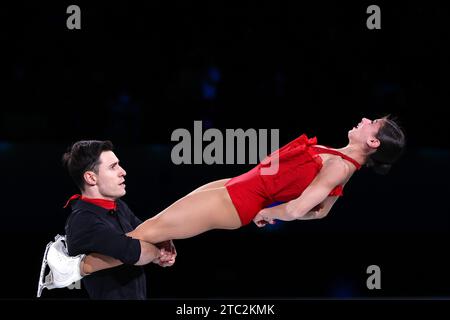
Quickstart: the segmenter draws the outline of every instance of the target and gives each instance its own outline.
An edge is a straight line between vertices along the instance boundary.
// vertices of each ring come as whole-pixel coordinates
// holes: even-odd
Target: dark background
[[[230,3],[209,1],[196,3],[155,1],[145,4],[123,2],[105,3],[86,1],[50,3],[39,1],[0,5],[0,29],[3,57],[0,63],[0,162],[2,171],[1,198],[2,287],[0,299],[33,299],[35,295],[43,250],[55,234],[62,232],[68,212],[61,209],[68,197],[77,191],[60,164],[61,155],[71,143],[84,139],[111,139],[128,174],[126,201],[141,219],[150,217],[203,183],[244,173],[252,165],[174,165],[170,159],[172,131],[179,127],[193,131],[193,120],[202,120],[205,128],[279,129],[281,145],[303,133],[318,137],[319,143],[340,148],[347,143],[346,133],[364,117],[375,118],[388,114],[397,116],[408,137],[407,152],[387,177],[378,176],[366,169],[361,170],[346,187],[345,197],[339,200],[329,217],[323,220],[282,223],[263,229],[250,225],[236,231],[212,231],[190,239],[175,241],[179,254],[175,267],[162,269],[154,265],[147,266],[149,298],[271,298],[450,297],[448,250],[450,223],[447,201],[450,157],[447,109],[448,55],[445,51],[449,38],[446,20],[449,14],[439,2],[320,2],[316,3],[265,1]],[[366,9],[371,3],[381,6],[382,30],[368,30]],[[68,30],[66,9],[71,3],[81,6],[81,30]],[[381,290],[368,290],[366,269],[371,263],[381,267]],[[85,291],[61,289],[43,292],[43,298],[86,298]]]

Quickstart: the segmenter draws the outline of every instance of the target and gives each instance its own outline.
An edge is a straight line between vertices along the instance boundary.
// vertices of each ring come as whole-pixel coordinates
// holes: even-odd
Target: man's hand
[[[159,249],[160,249],[160,256],[156,259],[153,262],[163,267],[168,267],[172,266],[175,262],[177,254],[177,252],[174,244],[172,240],[168,240],[154,245]]]
[[[268,224],[274,224],[276,223],[274,219],[270,217],[270,209],[262,209],[255,217],[253,220],[254,223],[259,227],[263,227],[267,225]]]

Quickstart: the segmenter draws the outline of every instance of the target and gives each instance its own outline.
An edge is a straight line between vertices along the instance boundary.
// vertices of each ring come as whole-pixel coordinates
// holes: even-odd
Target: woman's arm
[[[337,196],[328,196],[324,201],[320,203],[308,212],[302,217],[298,218],[298,220],[308,220],[319,219],[323,218],[327,216],[332,207],[339,197]],[[286,211],[287,203],[286,203],[270,208],[266,208],[260,211],[254,219],[254,221],[257,225],[261,227],[267,224],[274,224],[276,217],[282,215]]]
[[[338,197],[329,197],[330,192],[338,185],[342,184],[348,179],[348,167],[339,159],[333,159],[326,162],[317,176],[298,198],[284,204],[274,207],[261,210],[255,218],[255,222],[259,225],[257,220],[266,220],[261,224],[272,223],[276,219],[285,221],[310,219],[319,218],[326,216],[334,203],[335,203]]]
[[[315,207],[301,218],[298,220],[306,220],[319,219],[323,218],[327,216],[332,207],[339,197],[337,196],[328,196],[325,200]]]

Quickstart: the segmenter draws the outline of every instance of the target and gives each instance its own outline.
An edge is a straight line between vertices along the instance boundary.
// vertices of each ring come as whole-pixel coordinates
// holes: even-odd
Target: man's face
[[[125,180],[126,171],[119,165],[119,160],[116,156],[112,151],[103,151],[100,157],[100,163],[98,168],[97,181],[97,186],[99,191],[101,195],[108,199],[115,200],[125,195],[126,194],[125,187],[126,187],[124,182]]]

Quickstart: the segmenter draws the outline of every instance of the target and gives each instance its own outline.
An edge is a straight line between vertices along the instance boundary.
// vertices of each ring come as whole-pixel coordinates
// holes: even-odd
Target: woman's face
[[[384,124],[384,120],[382,119],[371,120],[366,118],[362,118],[359,124],[352,129],[348,132],[348,136],[351,143],[361,143],[368,144],[371,148],[375,147],[376,148],[379,144],[378,140],[376,136],[379,130]],[[378,145],[376,145],[377,141],[378,141]]]

